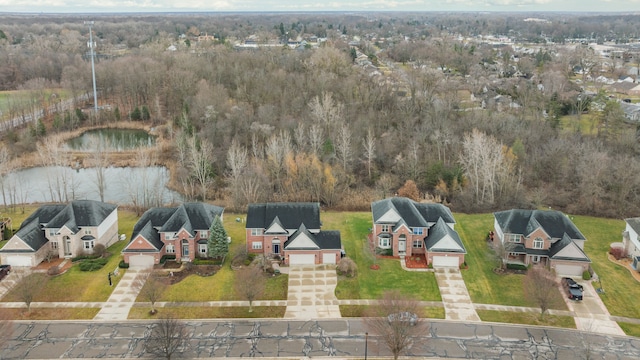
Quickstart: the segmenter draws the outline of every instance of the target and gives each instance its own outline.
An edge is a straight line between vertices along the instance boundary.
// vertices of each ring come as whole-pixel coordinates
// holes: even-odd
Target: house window
[[[414,240],[413,243],[413,248],[422,248],[423,246],[423,241],[421,240]]]
[[[262,242],[261,242],[255,241],[257,242],[252,242],[252,249],[254,250],[258,250],[262,249]]]
[[[206,256],[208,251],[207,246],[207,244],[199,244],[198,247],[199,252],[202,256]]]
[[[176,233],[165,233],[165,239],[171,240],[176,238]]]
[[[540,259],[540,256],[536,255],[534,256],[532,256],[531,259],[533,263],[539,263]]]
[[[390,226],[387,224],[383,224],[385,225],[381,225],[381,232],[388,233],[390,229]]]
[[[56,229],[49,229],[49,236],[55,236],[57,232]]]
[[[413,229],[413,234],[416,235],[423,235],[423,230],[425,230],[421,227],[417,227],[419,228],[413,228],[412,231]]]
[[[175,248],[173,244],[167,244],[166,247],[166,253],[175,253]]]
[[[509,242],[518,243],[522,242],[521,241],[521,235],[519,234],[509,234]]]
[[[87,229],[85,230],[85,234],[91,234],[91,230]]]
[[[254,236],[258,236],[262,235],[262,229],[258,228],[253,228],[255,229],[251,229],[251,235]]]
[[[379,242],[378,246],[381,248],[389,248],[390,246],[390,239],[388,238],[379,238]]]
[[[88,240],[90,241],[83,241],[84,249],[88,250],[93,249],[94,245],[94,241],[92,240]]]
[[[200,238],[207,238],[208,236],[208,231],[204,230],[206,231],[200,231]]]
[[[536,238],[533,243],[533,248],[536,249],[542,249],[544,245],[544,243],[543,239],[539,238]]]
[[[52,241],[51,244],[52,249],[56,250],[58,249],[58,245],[57,241]]]

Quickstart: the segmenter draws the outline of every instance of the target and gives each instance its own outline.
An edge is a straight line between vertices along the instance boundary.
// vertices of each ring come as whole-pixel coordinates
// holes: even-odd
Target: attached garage
[[[583,267],[580,265],[560,264],[555,265],[556,275],[561,276],[582,276],[583,272]]]
[[[129,256],[129,264],[130,268],[144,268],[144,269],[153,267],[155,262],[154,257],[155,256],[149,255],[131,255],[133,256]]]
[[[456,256],[433,256],[432,260],[432,264],[434,268],[452,268],[450,267],[458,268],[459,266],[459,258]]]
[[[315,264],[315,255],[313,254],[290,254],[289,257],[289,265],[311,265]]]
[[[4,260],[3,263],[9,265],[13,267],[27,267],[34,266],[33,261],[33,257],[28,255],[7,255]]]
[[[323,259],[322,263],[325,264],[336,264],[336,259],[337,257],[335,253],[323,253]]]

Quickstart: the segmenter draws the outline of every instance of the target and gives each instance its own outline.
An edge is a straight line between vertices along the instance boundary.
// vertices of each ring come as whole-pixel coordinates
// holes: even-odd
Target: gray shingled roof
[[[324,250],[342,249],[341,242],[340,232],[332,230],[330,231],[321,231],[316,234],[313,234],[308,231],[304,224],[301,224],[294,234],[292,234],[284,244],[284,248],[287,250],[307,250],[310,248],[292,248],[288,247],[299,235],[304,234],[308,237],[317,245],[319,249]]]
[[[575,242],[565,233],[561,240],[557,241],[550,247],[549,252],[549,257],[555,260],[567,260],[576,261],[591,262],[591,261],[581,248],[577,245],[576,247],[581,253],[585,258],[563,257],[555,255],[566,247],[570,245]]]
[[[75,200],[68,204],[52,219],[46,224],[46,228],[54,228],[58,229],[65,226],[75,233],[82,227],[91,227],[100,225],[117,207],[116,205],[104,203],[99,201],[89,200]]]
[[[285,229],[297,229],[304,223],[307,229],[321,229],[320,214],[320,207],[319,203],[300,202],[291,202],[289,203],[268,203],[250,204],[247,215],[246,228],[252,228],[265,229],[269,227],[277,216]]]
[[[183,228],[189,232],[192,236],[195,236],[195,231],[201,231],[208,230],[213,222],[215,216],[222,216],[224,208],[204,203],[184,203],[177,207],[167,208],[162,207],[152,208],[146,211],[135,225],[132,234],[130,242],[140,235],[151,242],[156,249],[160,250],[164,245],[160,239],[159,232],[177,232]],[[125,248],[124,252],[128,251]]]
[[[572,239],[577,240],[586,240],[583,235],[571,221],[570,219],[561,212],[553,210],[526,210],[514,209],[494,213],[495,218],[504,233],[521,234],[527,236],[539,226],[553,238],[559,239],[563,237],[565,233]]]
[[[376,224],[379,219],[391,209],[395,210],[409,227],[428,227],[428,223],[436,223],[440,217],[447,223],[455,223],[454,218],[449,208],[439,203],[419,203],[404,197],[394,197],[377,201],[372,203],[373,220]]]
[[[625,219],[625,223],[626,221],[632,229],[638,234],[640,234],[640,217],[635,217],[637,218],[629,218]]]
[[[466,253],[466,249],[463,244],[457,232],[449,227],[443,218],[439,218],[435,224],[429,229],[429,234],[424,240],[426,249],[433,252],[445,252]],[[460,249],[456,248],[435,248],[436,244],[447,235],[451,237],[460,247]]]
[[[43,230],[40,225],[41,220],[37,217],[30,217],[30,221],[28,222],[25,220],[20,228],[15,235],[33,249],[33,251],[29,250],[1,250],[4,252],[34,252],[38,250],[43,246],[48,243]]]

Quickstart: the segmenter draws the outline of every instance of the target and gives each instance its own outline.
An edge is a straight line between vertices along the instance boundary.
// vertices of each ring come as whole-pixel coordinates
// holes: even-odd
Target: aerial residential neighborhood
[[[334,11],[317,2],[324,12],[290,12],[310,5],[304,0],[294,7],[283,0],[267,12],[247,12],[248,7],[191,12],[200,2],[158,13],[46,13],[44,3],[0,15],[0,359],[95,358],[335,357],[340,358],[640,358],[640,176],[640,36],[637,3],[623,5],[626,13],[591,13],[592,2],[581,13],[567,12],[560,2],[540,3],[541,13],[497,12],[488,1],[477,13],[408,10],[428,2],[380,3],[371,11]],[[144,5],[127,3],[118,12]]]

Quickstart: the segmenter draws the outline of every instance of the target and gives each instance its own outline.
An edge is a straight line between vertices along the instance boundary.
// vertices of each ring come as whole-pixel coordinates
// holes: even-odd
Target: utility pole
[[[91,59],[92,77],[93,87],[94,109],[96,116],[98,111],[97,98],[96,84],[95,71],[94,59],[95,47],[96,43],[92,39],[92,26],[94,23],[94,21],[84,21],[84,25],[88,25],[90,38],[88,44],[90,51]]]

